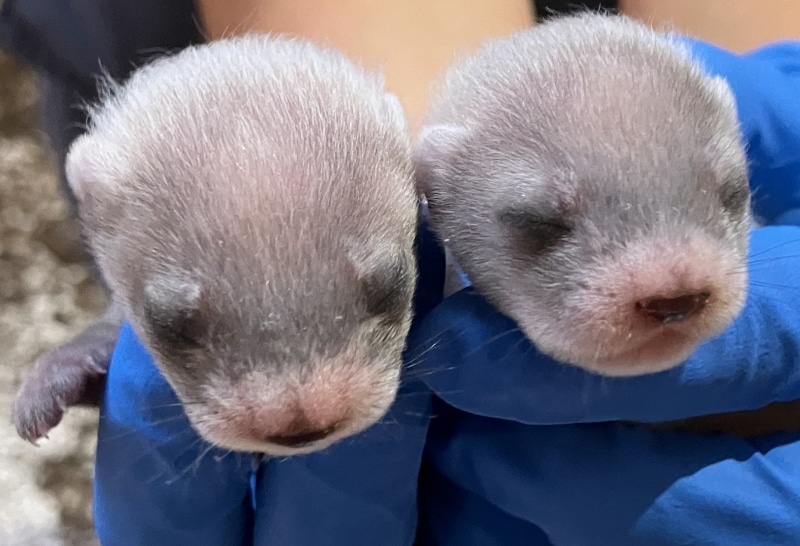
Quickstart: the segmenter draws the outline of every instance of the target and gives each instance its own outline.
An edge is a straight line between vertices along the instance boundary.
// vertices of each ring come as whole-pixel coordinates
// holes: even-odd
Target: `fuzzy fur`
[[[397,99],[385,92],[382,79],[359,68],[340,53],[297,40],[253,35],[195,46],[142,67],[123,86],[108,83],[101,103],[92,108],[89,130],[72,145],[66,166],[68,181],[78,199],[85,232],[114,297],[184,405],[191,421],[208,441],[224,447],[287,454],[318,450],[377,421],[394,401],[417,275],[414,253],[418,201],[414,186],[408,129]],[[292,450],[268,443],[269,436],[306,433],[298,424],[337,430],[322,442]],[[256,420],[240,419],[259,407]]]
[[[750,222],[748,172],[734,98],[724,80],[708,76],[674,38],[623,16],[585,14],[557,19],[507,38],[490,41],[476,53],[455,64],[443,78],[414,152],[418,186],[427,199],[431,224],[473,283],[498,309],[514,319],[540,350],[558,359],[606,375],[635,375],[663,370],[681,363],[700,343],[722,331],[742,309],[746,294],[746,260]],[[704,308],[686,321],[666,325],[642,319],[636,305],[651,298],[672,298],[701,292],[712,294]]]

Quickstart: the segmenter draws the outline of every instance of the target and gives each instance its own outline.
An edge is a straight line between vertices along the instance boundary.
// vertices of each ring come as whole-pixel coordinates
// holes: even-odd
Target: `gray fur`
[[[88,133],[73,144],[67,159],[67,177],[78,199],[85,232],[114,296],[201,432],[212,400],[237,399],[226,390],[256,374],[278,384],[301,384],[320,372],[318,362],[355,350],[364,360],[342,364],[376,377],[381,390],[362,403],[372,407],[351,409],[360,429],[378,419],[394,399],[411,312],[417,269],[413,250],[418,206],[410,157],[411,144],[403,112],[377,75],[368,74],[337,52],[318,48],[306,42],[274,37],[247,36],[198,46],[158,60],[137,71],[124,86],[109,85],[101,104],[93,109]],[[235,449],[241,447],[212,436],[207,439]]]
[[[556,19],[508,38],[489,41],[475,54],[456,63],[443,78],[414,152],[419,190],[426,195],[431,223],[476,287],[503,313],[514,319],[539,349],[565,362],[610,375],[629,375],[657,371],[679,364],[698,344],[727,326],[744,303],[746,279],[745,266],[750,220],[747,170],[734,97],[723,79],[709,77],[672,36],[664,35],[626,17],[586,14]],[[600,358],[613,353],[616,339],[625,339],[623,321],[604,329],[596,317],[582,323],[587,302],[599,301],[597,308],[623,296],[591,282],[600,269],[621,258],[623,251],[661,239],[676,249],[688,241],[709,242],[725,264],[698,261],[692,267],[697,275],[729,263],[730,286],[716,292],[697,322],[673,327],[685,337],[683,350],[639,365]]]

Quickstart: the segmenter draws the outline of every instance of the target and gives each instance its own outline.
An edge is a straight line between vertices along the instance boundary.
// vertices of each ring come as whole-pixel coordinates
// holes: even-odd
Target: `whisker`
[[[136,434],[141,433],[141,429],[135,428],[116,434],[109,436],[105,436],[99,439],[99,441],[106,442],[112,442]],[[174,416],[160,420],[149,422],[148,425],[155,426],[169,423],[184,418],[183,414],[182,415]],[[187,434],[194,433],[194,430],[189,427],[188,429],[178,432],[178,434]],[[101,416],[99,420],[103,420],[107,418]]]
[[[797,244],[800,240],[800,236],[799,238],[787,241],[785,241],[767,249],[765,249],[750,255],[752,257],[757,257],[783,247],[790,245]]]
[[[520,332],[519,327],[514,327],[491,338],[487,340],[482,344],[477,347],[465,355],[467,357],[471,356],[481,350],[482,350],[492,343],[494,343],[507,336],[515,334]]]

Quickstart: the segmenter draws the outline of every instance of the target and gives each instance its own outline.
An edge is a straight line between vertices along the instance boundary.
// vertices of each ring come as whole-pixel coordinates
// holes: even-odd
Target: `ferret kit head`
[[[289,454],[315,451],[378,421],[392,403],[398,387],[402,353],[410,323],[417,270],[413,249],[418,208],[406,121],[397,99],[385,92],[382,80],[359,69],[338,53],[294,40],[249,36],[194,47],[144,66],[121,87],[111,85],[101,104],[92,110],[88,133],[74,143],[67,160],[67,177],[79,200],[85,232],[104,274],[132,324],[184,406],[191,423],[207,440],[229,449]]]
[[[748,174],[733,95],[724,80],[706,75],[678,40],[621,16],[584,15],[558,19],[505,39],[489,42],[476,54],[454,65],[443,81],[414,154],[419,188],[428,198],[430,222],[478,290],[515,322],[540,350],[560,360],[606,375],[634,375],[667,369],[683,362],[705,339],[719,334],[739,313],[746,297],[746,260],[751,219]]]

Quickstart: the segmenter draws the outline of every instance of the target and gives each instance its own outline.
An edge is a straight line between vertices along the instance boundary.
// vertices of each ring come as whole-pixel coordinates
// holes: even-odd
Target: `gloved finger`
[[[800,41],[769,44],[744,55],[738,55],[711,44],[697,40],[685,39],[693,55],[709,73],[722,77],[728,82],[736,99],[739,117],[747,146],[747,153],[750,166],[751,186],[754,191],[754,211],[768,224],[774,224],[778,218],[790,210],[800,208],[800,102],[796,99],[800,91]]]
[[[466,544],[474,544],[482,546],[553,546],[544,531],[531,522],[512,516],[496,506],[484,497],[458,485],[428,464],[423,467],[420,489],[419,527],[416,546],[462,546]]]
[[[630,428],[614,423],[560,426],[531,426],[461,414],[457,417],[436,422],[428,450],[433,465],[447,480],[491,504],[511,518],[542,528],[554,546],[627,545],[779,545],[792,544],[800,534],[800,435],[785,435],[749,441],[727,436],[701,436]],[[459,519],[481,519],[481,513],[461,513]],[[433,507],[446,512],[448,506]]]
[[[774,402],[800,399],[800,368],[796,356],[800,351],[800,278],[795,273],[800,267],[800,228],[783,226],[755,229],[751,238],[749,297],[746,306],[734,324],[720,336],[704,343],[684,365],[662,373],[629,378],[604,378],[555,361],[537,352],[513,323],[470,289],[451,296],[424,318],[409,340],[410,362],[429,387],[452,406],[471,413],[534,424],[558,424],[620,420],[660,422],[707,414],[756,409]]]
[[[195,546],[246,545],[248,524],[252,512],[249,479],[252,468],[249,455],[228,454],[212,448],[200,439],[190,426],[176,397],[154,365],[152,359],[139,342],[129,324],[124,324],[110,366],[105,394],[101,402],[94,484],[94,517],[97,534],[102,543],[116,546],[158,544]]]
[[[420,382],[408,382],[399,392],[395,403],[383,419],[362,433],[337,443],[321,452],[299,457],[272,460],[260,470],[257,487],[254,546],[338,544],[353,546],[409,546],[414,544],[417,516],[417,480],[430,417],[430,394]]]
[[[777,216],[772,223],[774,225],[789,225],[800,226],[800,209],[792,209],[784,212]]]

